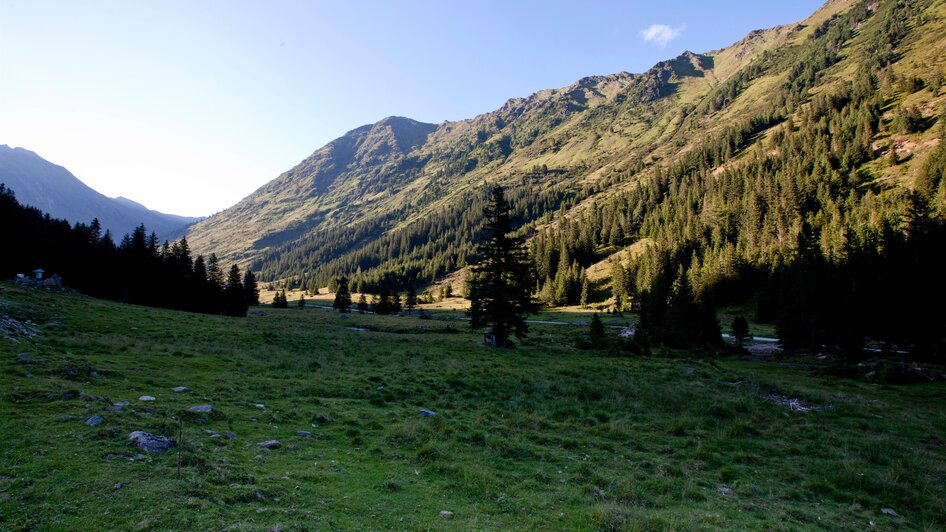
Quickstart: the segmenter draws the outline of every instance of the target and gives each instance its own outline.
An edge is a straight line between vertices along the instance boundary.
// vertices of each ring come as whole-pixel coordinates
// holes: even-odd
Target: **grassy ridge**
[[[872,521],[880,528],[942,529],[946,525],[943,384],[895,387],[813,376],[806,371],[733,359],[616,358],[571,347],[582,328],[534,325],[532,335],[517,351],[489,351],[458,323],[355,314],[346,319],[320,309],[256,310],[248,319],[231,319],[122,305],[73,295],[27,292],[7,286],[0,293],[0,313],[35,323],[41,334],[33,339],[0,340],[0,527],[48,529],[287,528],[630,529],[864,529]],[[182,450],[128,461],[139,453],[124,443],[133,429],[175,435],[183,418]],[[766,399],[774,395],[800,399],[822,410],[799,414]],[[208,403],[216,410],[205,423],[185,409]],[[212,438],[203,429],[234,432],[238,439]],[[132,401],[120,414],[107,411],[113,401]],[[280,439],[280,449],[260,449],[257,442]],[[17,364],[16,353],[28,352],[35,364]],[[105,417],[96,428],[83,424],[93,414]],[[419,417],[419,407],[437,411],[436,418]],[[896,509],[900,518],[881,514],[885,507]],[[157,397],[155,402],[136,401],[143,394]],[[190,392],[172,393],[174,386],[188,386]]]

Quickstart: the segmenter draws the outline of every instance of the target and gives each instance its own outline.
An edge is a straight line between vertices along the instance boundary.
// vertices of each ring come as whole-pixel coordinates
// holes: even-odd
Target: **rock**
[[[375,389],[378,391],[383,391],[385,390],[385,386],[379,386]]]
[[[350,319],[350,316],[346,314],[342,313],[344,314],[340,314],[339,317],[341,319],[346,319],[344,320]]]
[[[93,371],[90,372],[90,376],[93,378],[97,378],[100,376],[98,372],[93,370]]]
[[[260,447],[268,449],[276,449],[281,447],[281,443],[277,440],[269,440],[267,441],[261,442],[257,444]]]
[[[123,488],[123,483],[121,482],[117,482],[113,487],[113,491],[117,491]]]
[[[118,401],[116,402],[112,402],[113,406],[119,407],[123,407],[131,405],[129,401]]]
[[[312,433],[308,431],[297,431],[297,436],[304,437],[310,437]]]
[[[213,412],[213,409],[211,405],[197,405],[189,408],[188,411],[198,413],[202,413],[209,414]]]
[[[260,409],[264,409],[267,407],[263,404],[259,403],[253,405],[255,406],[255,407]]]
[[[110,413],[123,413],[124,411],[123,407],[114,405],[108,407],[107,410]]]
[[[155,401],[156,399],[155,397],[146,395],[144,396],[139,397],[138,401]]]
[[[29,353],[18,353],[16,356],[16,364],[33,364],[34,362]]]
[[[93,427],[101,424],[104,420],[105,419],[101,416],[95,415],[86,420],[85,424],[91,427]]]
[[[891,508],[882,508],[881,510],[882,514],[897,517],[899,517],[899,515],[896,511]]]
[[[219,437],[219,434],[212,430],[208,429],[202,429],[202,432],[208,435],[212,438],[217,437]]]
[[[437,415],[436,413],[428,409],[423,408],[419,410],[419,414],[424,417],[433,417]]]
[[[180,393],[181,392],[186,392],[190,390],[187,387],[183,386],[179,386],[177,387],[172,388],[172,391]]]
[[[619,337],[626,339],[630,339],[635,337],[636,333],[636,326],[630,326],[622,329],[619,334]]]
[[[149,453],[158,453],[166,451],[176,445],[176,441],[168,437],[148,433],[141,431],[134,431],[129,436],[128,440],[131,445]]]
[[[723,495],[730,496],[734,495],[734,491],[729,488],[724,486],[719,486],[716,491],[721,494]]]
[[[444,519],[448,519],[454,516],[454,512],[446,510],[443,510],[439,512],[439,517]]]
[[[236,434],[230,431],[228,431],[226,432],[226,436],[229,440],[233,440],[233,441],[237,440],[237,438]]]
[[[686,377],[690,377],[694,375],[695,373],[695,369],[691,367],[690,367],[683,369],[682,374],[682,375]]]
[[[317,413],[312,417],[312,422],[324,424],[329,423],[333,421],[332,417],[324,413]]]

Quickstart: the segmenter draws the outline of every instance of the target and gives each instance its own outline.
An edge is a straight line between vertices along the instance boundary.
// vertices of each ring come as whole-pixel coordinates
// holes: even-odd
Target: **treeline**
[[[0,227],[4,227],[7,250],[0,259],[0,273],[6,278],[39,268],[62,276],[66,285],[88,295],[144,305],[206,313],[245,316],[248,304],[258,304],[258,291],[254,274],[248,270],[243,276],[235,264],[225,273],[213,254],[206,261],[203,256],[192,257],[186,239],[171,244],[165,241],[162,245],[154,233],[148,234],[142,224],[116,244],[109,230],[103,233],[97,219],[88,224],[78,223],[71,225],[65,220],[54,219],[35,208],[19,205],[13,191],[0,184]]]

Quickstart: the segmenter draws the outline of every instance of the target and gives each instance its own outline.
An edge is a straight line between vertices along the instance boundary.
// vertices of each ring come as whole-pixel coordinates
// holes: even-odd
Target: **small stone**
[[[156,399],[155,397],[146,395],[144,396],[139,397],[138,401],[155,401]]]
[[[191,412],[208,414],[213,412],[213,409],[211,405],[197,405],[189,408],[188,410]]]
[[[263,442],[258,443],[258,446],[263,448],[270,449],[276,449],[281,447],[281,443],[277,440],[268,440]]]
[[[267,407],[263,404],[259,403],[253,405],[255,406],[255,407],[260,409],[264,409]]]
[[[226,432],[226,436],[229,440],[233,440],[233,441],[237,440],[237,438],[236,434],[230,431],[228,431]]]
[[[123,407],[119,406],[113,406],[115,405],[107,407],[107,411],[110,413],[123,413],[124,411]]]
[[[882,508],[881,510],[882,514],[897,517],[899,517],[899,515],[896,511],[891,508]]]
[[[97,425],[101,424],[104,420],[102,416],[95,415],[97,416],[93,416],[86,420],[85,424],[91,427],[97,426]]]
[[[217,437],[219,437],[219,434],[212,430],[208,429],[202,429],[202,432],[208,435],[212,438]]]
[[[90,376],[93,378],[97,378],[100,376],[98,372],[93,370],[93,371],[90,372]]]
[[[312,422],[324,424],[329,423],[333,421],[332,417],[324,413],[317,413],[312,417]]]
[[[423,408],[419,410],[419,414],[424,417],[433,417],[437,415],[436,413],[428,409],[423,409]]]
[[[113,491],[117,491],[123,488],[123,483],[121,482],[117,482],[113,487]]]
[[[383,391],[385,390],[385,386],[379,386],[375,389],[378,391]]]
[[[113,406],[119,407],[123,407],[131,405],[129,401],[118,401],[116,402],[112,402]]]
[[[695,369],[691,367],[687,367],[689,368],[685,368],[682,372],[682,375],[686,377],[690,377],[694,375],[695,373]]]
[[[178,386],[173,388],[172,387],[172,391],[180,393],[181,392],[186,392],[190,390],[187,387],[183,386]]]
[[[129,436],[129,444],[150,453],[157,453],[166,451],[176,445],[175,441],[168,437],[148,433],[141,431],[134,431]]]
[[[734,491],[729,488],[724,486],[721,486],[717,488],[717,492],[723,495],[730,496],[734,495]]]
[[[439,512],[439,517],[444,519],[448,519],[454,516],[454,512],[446,510],[443,510]]]
[[[310,437],[312,433],[308,431],[297,431],[297,436],[304,437]]]

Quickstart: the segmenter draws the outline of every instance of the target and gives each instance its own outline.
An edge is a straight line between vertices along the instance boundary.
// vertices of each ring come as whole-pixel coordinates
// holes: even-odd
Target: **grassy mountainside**
[[[884,385],[818,375],[794,365],[724,358],[679,360],[617,357],[571,347],[586,328],[537,324],[515,353],[484,349],[462,322],[354,314],[348,320],[321,309],[257,309],[243,320],[119,304],[70,294],[20,290],[5,284],[0,292],[0,314],[6,335],[10,317],[29,324],[38,336],[0,337],[0,523],[3,529],[251,529],[290,528],[625,529],[941,529],[946,525],[943,384]],[[149,455],[126,445],[128,434],[139,429],[184,441],[166,454]],[[798,413],[784,403],[794,398],[818,410]],[[194,405],[211,405],[212,415],[187,412]],[[278,439],[281,447],[264,450],[258,443]],[[97,427],[85,424],[93,415],[104,418]],[[434,410],[436,417],[420,417],[419,408]]]
[[[389,119],[348,133],[231,209],[194,226],[188,236],[196,249],[233,257],[261,271],[264,279],[289,279],[311,287],[341,273],[372,279],[386,270],[425,282],[463,266],[478,225],[484,182],[505,184],[528,232],[553,231],[567,219],[583,222],[585,214],[605,207],[621,224],[619,237],[602,239],[598,230],[581,266],[586,268],[636,242],[642,235],[639,219],[658,211],[656,204],[645,204],[641,213],[621,203],[623,195],[679,166],[718,173],[741,168],[760,152],[778,154],[779,128],[805,126],[814,102],[856,82],[865,69],[876,83],[869,88],[881,112],[879,126],[871,126],[867,154],[831,164],[837,172],[858,174],[858,186],[911,189],[919,168],[939,143],[935,122],[942,114],[942,77],[946,8],[941,0],[859,2],[833,0],[802,22],[754,32],[728,48],[703,54],[686,53],[642,73],[587,77],[570,86],[511,100],[499,110],[467,120],[433,127],[402,119]],[[893,124],[904,108],[916,108],[927,127],[903,132]],[[849,150],[841,136],[828,152]],[[849,191],[835,188],[829,192],[836,201]],[[675,194],[681,177],[675,177],[669,193]],[[896,164],[889,164],[891,148],[896,152]],[[774,173],[763,177],[776,181],[783,178]]]

